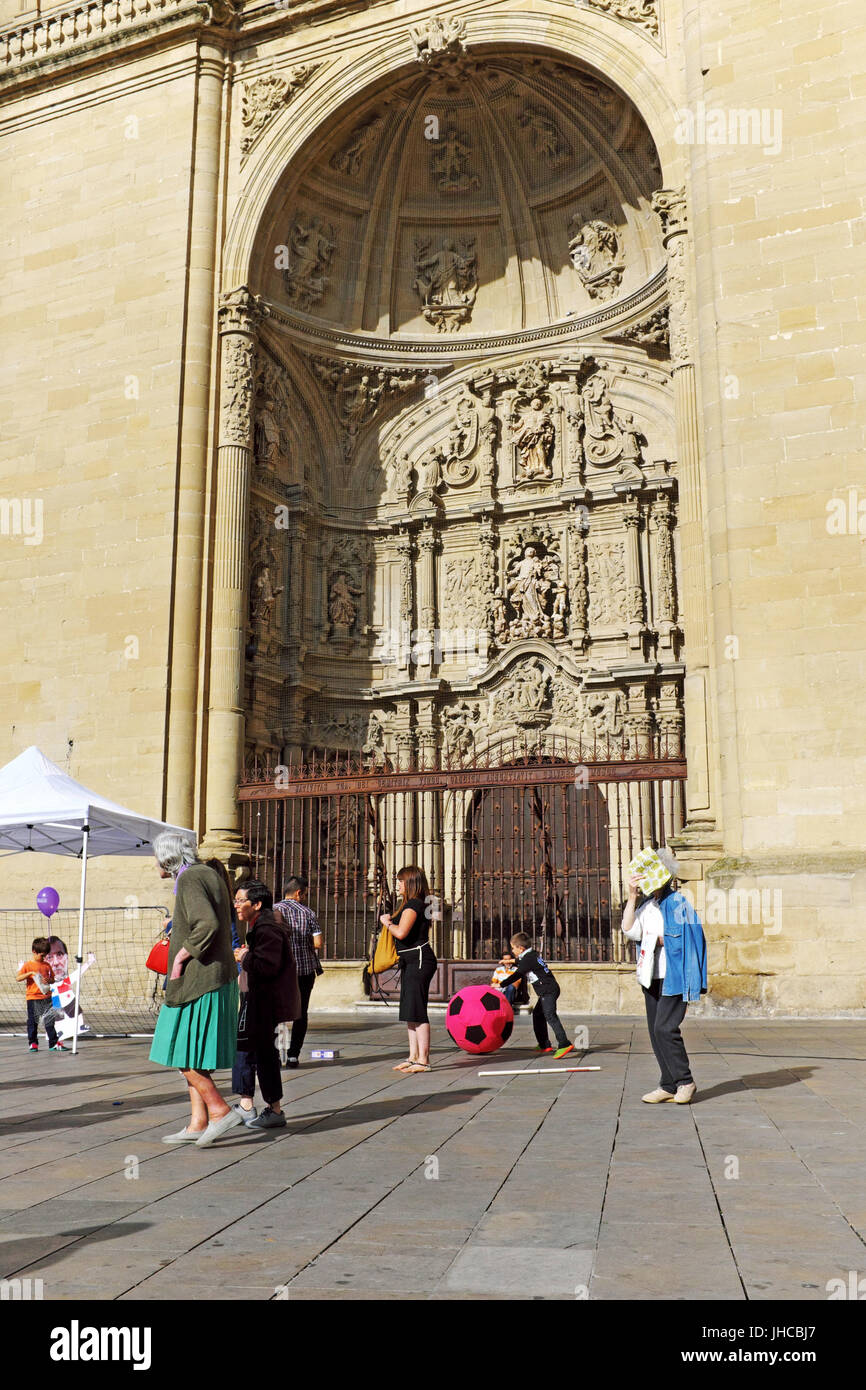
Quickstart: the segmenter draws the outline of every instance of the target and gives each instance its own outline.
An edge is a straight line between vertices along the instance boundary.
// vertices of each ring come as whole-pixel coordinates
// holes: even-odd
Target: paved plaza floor
[[[390,1068],[406,1055],[405,1031],[391,1010],[313,1016],[306,1047],[336,1047],[341,1057],[284,1073],[288,1128],[260,1138],[239,1129],[206,1150],[166,1147],[160,1137],[182,1127],[188,1111],[180,1077],[148,1062],[149,1040],[86,1039],[78,1056],[28,1052],[24,1038],[1,1039],[0,1275],[43,1280],[44,1300],[353,1299],[827,1300],[834,1281],[866,1276],[866,1023],[689,1019],[684,1031],[699,1091],[692,1107],[640,1103],[658,1079],[643,1019],[589,1019],[589,1074],[479,1077],[477,1070],[566,1065],[533,1057],[531,1024],[521,1016],[509,1044],[489,1060],[461,1055],[447,1038],[441,1013],[433,1018],[434,1070],[404,1079]]]

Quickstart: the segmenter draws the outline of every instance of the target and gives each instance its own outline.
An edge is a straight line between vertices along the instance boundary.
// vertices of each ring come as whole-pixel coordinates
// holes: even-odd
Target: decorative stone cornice
[[[242,11],[240,0],[86,0],[0,31],[0,77],[25,68],[37,68],[66,57],[116,44],[118,39],[148,34],[162,27],[206,27],[226,31],[238,27]]]
[[[636,25],[656,40],[659,38],[660,25],[659,14],[659,0],[582,0],[587,8],[604,13],[617,20]]]
[[[662,189],[653,194],[652,206],[660,220],[663,243],[666,249],[672,236],[684,234],[688,231],[687,207],[684,188],[676,189]]]

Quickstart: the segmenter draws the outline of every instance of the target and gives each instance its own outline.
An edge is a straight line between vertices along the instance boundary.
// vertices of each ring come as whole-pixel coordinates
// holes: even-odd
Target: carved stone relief
[[[366,577],[368,554],[365,542],[359,538],[343,537],[331,547],[326,566],[328,623],[331,637],[345,640],[359,635],[366,622]]]
[[[297,91],[305,85],[322,64],[307,64],[293,66],[287,73],[266,73],[243,85],[241,119],[244,130],[241,139],[241,151],[243,156],[247,155],[260,134],[277,112],[289,104]]]
[[[440,719],[448,763],[459,766],[473,758],[475,751],[475,735],[480,723],[480,714],[479,705],[463,701],[459,705],[441,710]]]
[[[478,289],[477,258],[474,250],[475,240],[472,235],[459,239],[445,238],[436,252],[431,251],[431,239],[418,237],[415,241],[415,277],[412,288],[417,293],[424,318],[440,332],[453,332],[470,319]]]
[[[555,680],[553,696],[553,711],[558,722],[568,725],[584,746],[591,746],[596,739],[617,738],[622,737],[625,703],[621,690],[588,690],[580,683],[560,674]]]
[[[337,244],[334,226],[318,215],[298,213],[289,234],[287,263],[283,268],[283,278],[289,303],[305,312],[324,298],[329,281],[327,271]]]
[[[382,112],[376,114],[368,121],[355,128],[345,145],[331,157],[330,166],[337,171],[353,178],[358,177],[362,172],[368,156],[379,140],[387,120],[386,113]]]
[[[257,653],[271,659],[279,655],[281,648],[277,607],[277,601],[285,586],[278,581],[282,578],[269,512],[260,502],[254,501],[251,508],[250,565],[248,588],[248,656]]]
[[[461,555],[445,559],[443,570],[442,603],[442,622],[449,627],[481,626],[484,616],[479,567],[479,558],[475,555]]]
[[[686,365],[693,358],[688,298],[689,274],[689,243],[687,209],[684,189],[658,190],[653,196],[652,205],[660,221],[663,241],[667,256],[667,285],[670,309],[669,323],[671,360],[674,368]]]
[[[566,588],[558,539],[548,526],[532,526],[518,531],[506,555],[504,588],[508,607],[507,640],[511,641],[533,636],[542,637],[562,637],[565,633]]]
[[[589,621],[591,627],[614,626],[624,623],[626,619],[627,584],[623,546],[619,541],[597,542],[588,547],[587,561],[589,589]]]
[[[583,285],[590,297],[604,301],[612,298],[621,283],[624,269],[621,240],[615,228],[605,221],[598,219],[584,220],[581,214],[574,214],[569,225],[569,252],[572,263]]]
[[[431,142],[430,161],[431,173],[440,192],[449,194],[464,193],[478,188],[481,180],[469,167],[473,149],[466,136],[460,133],[453,122],[449,122],[440,139]]]
[[[588,8],[603,12],[617,19],[636,24],[654,38],[659,37],[659,23],[658,0],[583,0]]]
[[[539,107],[532,104],[526,104],[518,115],[518,125],[527,132],[532,153],[544,160],[551,169],[556,169],[566,162],[571,151],[553,118]]]
[[[289,480],[291,466],[288,421],[290,409],[290,396],[284,371],[277,369],[269,360],[263,359],[256,377],[256,406],[254,432],[254,469],[257,480],[262,483],[272,479]]]
[[[621,330],[612,336],[615,340],[633,343],[650,348],[669,348],[669,305],[664,305],[642,320]]]
[[[491,696],[491,712],[494,720],[506,724],[514,722],[521,727],[541,727],[549,723],[552,715],[551,702],[552,681],[548,669],[540,659],[521,662],[509,678]]]
[[[251,439],[254,384],[255,350],[252,340],[239,334],[230,334],[222,338],[221,423],[220,437],[222,442],[232,443],[249,447]]]
[[[466,34],[466,20],[461,16],[451,16],[444,18],[434,14],[420,23],[410,27],[409,34],[413,45],[415,59],[424,65],[439,64],[448,59],[459,59],[466,56],[465,38]]]
[[[313,360],[314,370],[319,378],[334,394],[336,412],[341,434],[341,446],[344,458],[348,460],[351,456],[363,427],[370,424],[390,396],[410,389],[419,379],[420,373],[410,369],[375,368],[316,356]]]

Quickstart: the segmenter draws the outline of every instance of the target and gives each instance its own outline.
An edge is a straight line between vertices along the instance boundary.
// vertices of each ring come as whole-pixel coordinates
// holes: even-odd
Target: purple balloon
[[[36,899],[38,908],[42,914],[49,918],[57,911],[60,901],[59,893],[52,887],[44,887],[39,892]]]

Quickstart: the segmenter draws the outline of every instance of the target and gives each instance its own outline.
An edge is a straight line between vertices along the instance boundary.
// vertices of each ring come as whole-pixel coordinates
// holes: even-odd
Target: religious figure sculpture
[[[349,577],[344,572],[339,572],[332,577],[329,589],[329,617],[334,635],[348,635],[357,620],[358,610],[353,599],[361,594],[361,588],[351,584]]]
[[[567,157],[568,150],[553,119],[539,108],[528,104],[518,116],[518,124],[529,133],[534,154],[538,155],[546,161],[552,169],[562,164]]]
[[[441,332],[455,329],[468,320],[477,295],[477,258],[474,252],[474,238],[462,239],[460,251],[452,238],[444,240],[439,250],[430,254],[430,239],[418,238],[415,244],[415,277],[413,287],[419,296],[425,319]]]
[[[441,192],[456,193],[478,188],[480,181],[477,175],[470,173],[467,167],[472,148],[466,139],[461,136],[453,123],[449,123],[441,140],[434,142],[431,157],[431,170]]]
[[[440,55],[449,53],[458,54],[465,52],[464,38],[466,31],[466,21],[461,15],[444,18],[434,14],[421,23],[411,26],[409,32],[415,51],[415,57],[417,61],[428,64]]]
[[[367,153],[376,142],[385,123],[385,115],[381,113],[376,115],[367,123],[359,126],[354,130],[346,145],[332,156],[330,162],[331,167],[351,177],[357,176],[360,172]]]
[[[297,218],[290,234],[289,245],[290,260],[284,271],[284,281],[290,302],[301,310],[306,311],[315,303],[322,299],[328,282],[325,274],[336,246],[335,232],[332,224],[325,222],[318,216],[314,216],[309,220],[302,217]]]
[[[536,396],[522,413],[511,415],[511,430],[517,447],[519,458],[517,476],[520,481],[553,478],[550,458],[555,436],[554,425],[540,397]]]
[[[528,636],[529,631],[543,630],[547,621],[544,604],[551,586],[544,565],[534,546],[527,546],[523,556],[518,563],[515,576],[508,585],[508,595],[519,616],[520,625]]]
[[[575,229],[569,240],[569,251],[572,262],[582,283],[591,297],[602,300],[610,299],[622,281],[623,269],[619,236],[611,225],[601,220],[583,221],[577,213],[571,220],[570,229]]]

